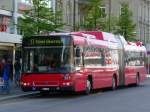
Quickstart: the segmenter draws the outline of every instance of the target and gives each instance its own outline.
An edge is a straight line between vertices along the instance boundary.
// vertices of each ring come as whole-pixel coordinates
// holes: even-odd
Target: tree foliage
[[[123,35],[124,36],[126,40],[133,40],[133,34],[134,36],[133,32],[135,32],[135,26],[136,26],[133,22],[132,17],[132,13],[129,9],[129,7],[128,3],[122,2],[124,3],[121,3],[122,8],[121,9],[121,13],[119,17],[119,19],[117,25],[117,29],[116,33],[119,34]]]
[[[110,16],[110,19],[108,18],[105,19],[105,24],[103,30],[104,28],[104,31],[108,32],[115,33],[117,28],[117,25],[116,25],[118,21],[118,18],[114,16]]]
[[[102,4],[102,0],[90,0],[90,4],[88,5],[88,9],[86,13],[87,13],[85,16],[83,24],[81,24],[81,28],[85,30],[98,30],[102,29],[103,30],[105,23],[105,19],[104,21],[105,14],[101,8]]]
[[[59,28],[63,26],[63,23],[61,21],[62,15],[60,11],[57,11],[54,13],[51,8],[48,7],[48,0],[33,0],[33,6],[29,9],[24,12],[23,17],[19,19],[19,23],[18,26],[20,30],[21,28],[21,32],[22,31],[24,36],[37,35],[41,34],[42,33],[46,33],[52,31],[54,31]]]

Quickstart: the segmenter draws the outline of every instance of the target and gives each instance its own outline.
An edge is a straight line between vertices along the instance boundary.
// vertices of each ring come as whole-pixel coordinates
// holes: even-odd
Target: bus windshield
[[[23,72],[28,73],[70,73],[72,70],[73,66],[71,60],[71,45],[68,45],[64,44],[60,46],[54,45],[56,46],[35,46],[25,47],[24,45],[23,56]]]

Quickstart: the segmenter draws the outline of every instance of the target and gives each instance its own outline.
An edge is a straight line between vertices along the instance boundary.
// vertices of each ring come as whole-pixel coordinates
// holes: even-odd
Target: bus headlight
[[[71,84],[71,82],[65,82],[64,81],[63,86],[70,86]]]
[[[27,86],[27,83],[23,83],[23,86]]]
[[[29,86],[31,84],[29,83],[23,83],[23,86]]]

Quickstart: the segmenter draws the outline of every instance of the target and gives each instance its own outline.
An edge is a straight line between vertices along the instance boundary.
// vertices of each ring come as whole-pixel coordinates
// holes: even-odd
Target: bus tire
[[[113,76],[112,79],[112,90],[116,90],[117,86],[117,80],[115,76]]]
[[[86,85],[85,93],[86,95],[90,94],[92,86],[91,83],[92,82],[88,79],[87,78]]]
[[[140,82],[140,78],[139,75],[136,75],[136,86],[139,86]]]

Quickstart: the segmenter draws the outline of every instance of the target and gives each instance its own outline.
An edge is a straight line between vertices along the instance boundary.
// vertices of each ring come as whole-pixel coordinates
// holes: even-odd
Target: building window
[[[32,3],[32,0],[22,0],[23,3],[30,4]]]
[[[10,18],[6,16],[0,16],[0,32],[6,32],[7,31],[10,20]]]
[[[106,7],[100,7],[101,15],[102,18],[106,17]]]
[[[123,12],[123,8],[124,7],[120,6],[120,16]]]

